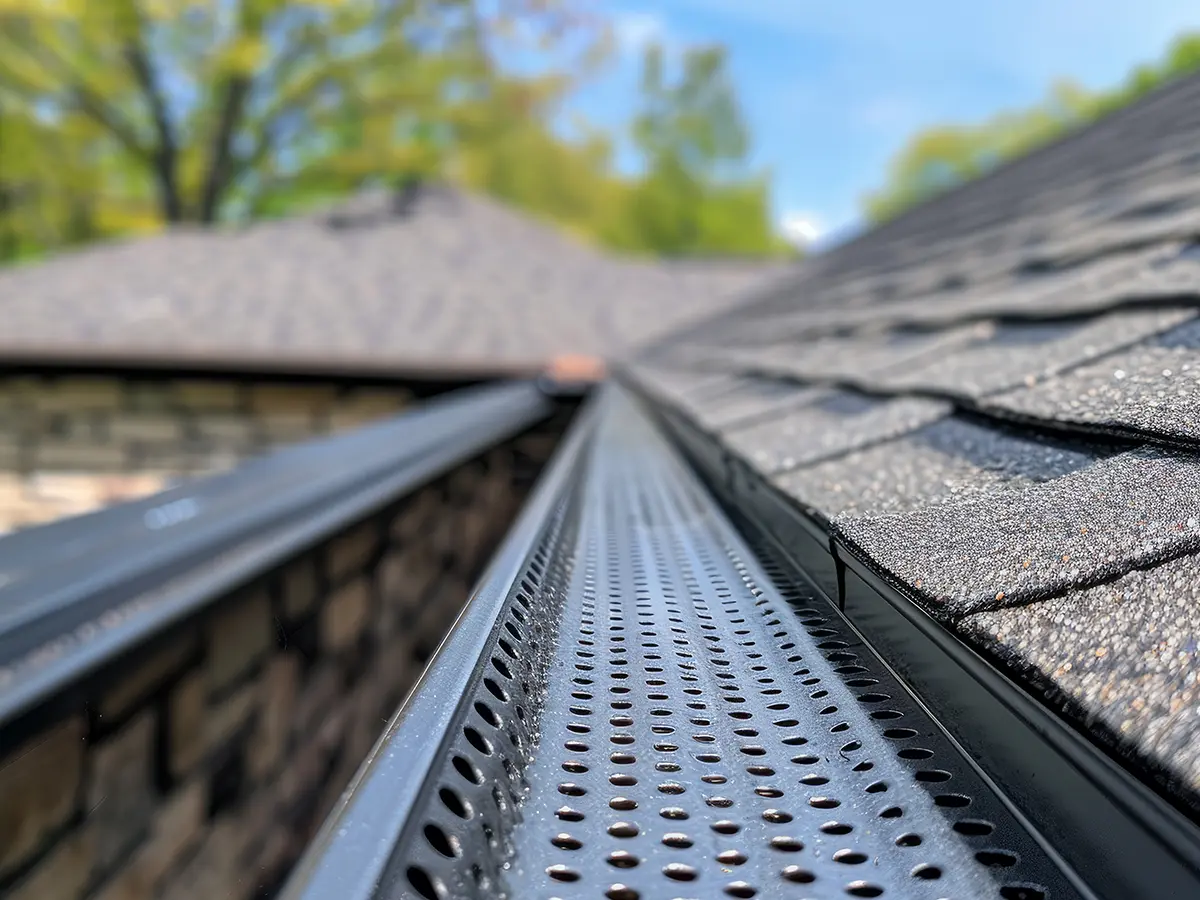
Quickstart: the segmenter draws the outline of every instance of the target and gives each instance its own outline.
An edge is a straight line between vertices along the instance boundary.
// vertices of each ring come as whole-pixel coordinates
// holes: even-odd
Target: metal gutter
[[[795,574],[819,589],[913,691],[1032,829],[1047,850],[1062,858],[1070,869],[1083,874],[1098,897],[1200,898],[1200,827],[1149,784],[1139,779],[1072,723],[1061,718],[923,610],[918,603],[788,497],[768,484],[747,464],[730,454],[684,415],[643,395],[658,419],[746,532],[769,544]]]
[[[486,647],[495,640],[501,609],[519,587],[540,544],[553,524],[554,515],[580,466],[594,428],[595,410],[589,407],[575,424],[464,608],[400,710],[395,715],[320,831],[281,895],[281,900],[369,900],[386,884],[404,884],[403,875],[390,870],[394,854],[418,804],[425,798],[427,783],[436,766],[446,761],[454,722],[472,694],[465,687],[477,678],[479,661],[487,658]]]
[[[92,371],[170,372],[173,378],[193,373],[230,376],[297,377],[307,380],[350,379],[412,380],[445,383],[534,378],[544,367],[546,361],[535,358],[502,360],[479,358],[448,359],[444,356],[419,358],[408,355],[392,360],[373,353],[323,354],[266,347],[239,351],[224,350],[216,353],[200,348],[177,347],[165,354],[160,347],[115,346],[105,347],[90,343],[71,344],[66,342],[5,344],[0,338],[0,369]]]
[[[1097,895],[1052,849],[890,667],[857,635],[828,598],[758,556],[648,417],[623,390],[610,385],[592,405],[562,448],[517,526],[435,658],[284,889],[285,900],[528,897],[665,898],[877,896],[1081,900]]]
[[[0,685],[0,723],[14,717],[99,665],[261,572],[548,416],[554,405],[530,382],[463,390],[410,413],[343,435],[288,448],[250,462],[231,473],[182,485],[155,497],[0,539],[0,573],[8,579],[0,591],[0,666],[13,674]],[[49,663],[27,661],[51,643],[58,649]]]

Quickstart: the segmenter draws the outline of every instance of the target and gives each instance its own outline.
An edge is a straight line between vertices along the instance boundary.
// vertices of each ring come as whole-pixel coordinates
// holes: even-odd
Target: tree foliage
[[[884,186],[864,198],[863,205],[869,219],[881,222],[954,186],[977,177],[1006,160],[1012,159],[1052,140],[1071,130],[1125,106],[1166,82],[1200,68],[1200,35],[1184,35],[1175,40],[1159,62],[1138,67],[1115,89],[1092,93],[1066,80],[1054,85],[1044,100],[1030,109],[1004,112],[976,125],[945,125],[926,129],[913,136],[891,163]]]
[[[636,140],[648,162],[645,176],[623,178],[613,170],[612,138],[590,132],[568,141],[553,125],[577,81],[603,61],[607,32],[582,0],[0,0],[0,261],[105,237],[185,222],[201,223],[281,215],[352,192],[369,183],[394,184],[425,176],[449,177],[532,211],[595,241],[635,252],[766,252],[774,250],[766,213],[766,181],[717,179],[714,167],[743,156],[746,141],[720,52],[689,53],[683,78],[676,86],[649,77]],[[521,74],[501,61],[522,60]]]
[[[645,50],[642,80],[642,108],[632,124],[632,136],[643,162],[643,176],[630,188],[618,229],[608,235],[614,246],[649,249],[668,255],[699,254],[761,255],[781,251],[782,245],[771,227],[768,178],[746,170],[749,136],[728,74],[725,50],[716,46],[689,48],[682,56],[677,80],[668,80],[662,47],[653,44]]]

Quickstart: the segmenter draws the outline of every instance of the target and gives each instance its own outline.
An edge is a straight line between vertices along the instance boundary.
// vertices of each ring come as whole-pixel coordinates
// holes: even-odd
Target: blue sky
[[[1156,58],[1179,31],[1200,28],[1200,4],[1193,0],[889,0],[603,0],[603,12],[612,18],[623,49],[605,75],[576,96],[573,107],[594,123],[616,129],[629,113],[637,82],[637,45],[649,37],[661,38],[669,47],[718,40],[730,48],[732,70],[755,141],[755,161],[774,171],[776,216],[803,215],[824,232],[854,226],[861,194],[880,183],[888,161],[912,132],[930,123],[976,121],[1000,109],[1036,103],[1056,78],[1067,76],[1095,89],[1117,83],[1134,64]]]

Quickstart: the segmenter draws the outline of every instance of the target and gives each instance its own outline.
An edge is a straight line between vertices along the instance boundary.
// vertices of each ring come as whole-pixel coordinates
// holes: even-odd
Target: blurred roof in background
[[[0,357],[11,360],[182,364],[309,371],[324,369],[444,376],[535,370],[561,356],[607,357],[728,306],[738,295],[792,268],[783,262],[622,259],[603,253],[498,202],[438,183],[407,192],[370,191],[322,212],[231,229],[177,228],[156,236],[96,246],[0,272]]]

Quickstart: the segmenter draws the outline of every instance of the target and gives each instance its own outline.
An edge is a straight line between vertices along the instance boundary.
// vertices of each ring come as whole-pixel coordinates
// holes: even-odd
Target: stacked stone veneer
[[[160,491],[178,479],[227,469],[244,459],[275,447],[342,430],[401,411],[413,398],[404,387],[364,387],[226,379],[177,379],[144,377],[27,375],[0,377],[0,533],[90,511],[118,501]]]
[[[497,448],[380,514],[303,553],[94,674],[22,719],[0,727],[0,897],[16,900],[229,900],[267,896],[277,890],[445,633],[554,443],[554,434],[536,431]]]

